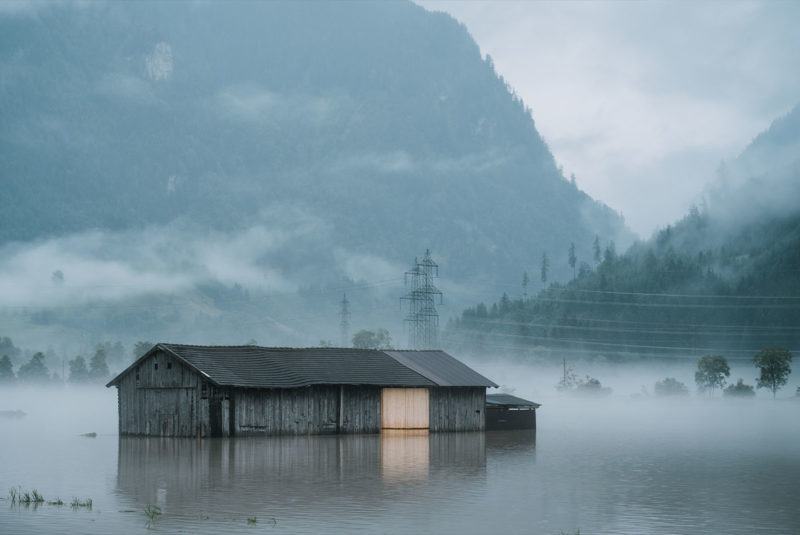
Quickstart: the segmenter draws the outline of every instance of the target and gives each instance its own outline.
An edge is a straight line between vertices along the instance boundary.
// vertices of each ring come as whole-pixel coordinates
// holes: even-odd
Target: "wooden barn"
[[[432,431],[479,431],[485,428],[486,388],[498,386],[443,351],[407,351],[328,348],[268,348],[252,346],[205,346],[158,344],[107,384],[118,388],[119,434],[124,435],[187,437],[218,437],[260,435],[351,433],[376,433],[384,429],[426,429]]]

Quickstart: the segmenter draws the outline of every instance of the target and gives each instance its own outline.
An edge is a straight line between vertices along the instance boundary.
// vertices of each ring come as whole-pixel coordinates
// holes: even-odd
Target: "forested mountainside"
[[[537,262],[540,255],[572,242],[588,256],[593,237],[627,243],[631,238],[619,214],[591,198],[563,176],[526,107],[495,71],[464,27],[446,14],[429,12],[409,2],[94,2],[45,4],[0,16],[0,166],[4,186],[0,189],[0,243],[22,242],[96,229],[123,231],[141,229],[157,234],[161,225],[178,224],[197,232],[237,230],[257,223],[281,229],[304,225],[312,218],[315,229],[270,267],[286,272],[317,265],[321,279],[341,277],[334,256],[343,250],[408,264],[415,255],[430,247],[452,277],[506,278]]]
[[[532,358],[638,359],[643,358],[695,358],[704,354],[721,354],[730,359],[749,359],[761,348],[774,345],[800,350],[800,210],[800,151],[800,106],[757,137],[741,155],[721,169],[719,181],[708,195],[708,204],[691,210],[685,218],[655,234],[650,240],[636,243],[620,255],[611,244],[599,244],[590,262],[582,264],[569,284],[554,284],[531,299],[505,295],[497,303],[469,308],[448,326],[448,339],[455,345],[493,348]],[[563,263],[567,264],[567,250],[563,250]]]

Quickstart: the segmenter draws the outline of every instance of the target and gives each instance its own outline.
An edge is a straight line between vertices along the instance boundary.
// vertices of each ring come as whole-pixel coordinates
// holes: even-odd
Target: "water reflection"
[[[172,515],[201,516],[211,511],[275,517],[291,512],[305,518],[303,526],[308,527],[311,515],[342,514],[344,506],[346,512],[364,518],[390,506],[401,506],[401,501],[412,495],[415,502],[426,492],[437,495],[446,494],[442,486],[443,474],[476,490],[485,486],[487,434],[481,433],[430,433],[423,431],[391,431],[377,435],[243,438],[233,439],[184,439],[119,437],[117,491],[131,508],[139,508],[148,503],[159,505]]]
[[[514,452],[527,454],[531,454],[531,459],[534,459],[533,454],[535,453],[536,439],[536,430],[517,430],[491,431],[486,433],[486,447],[490,455],[497,452]]]

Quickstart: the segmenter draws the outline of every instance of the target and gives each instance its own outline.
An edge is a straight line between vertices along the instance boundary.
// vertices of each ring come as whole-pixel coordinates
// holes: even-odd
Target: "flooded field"
[[[800,532],[800,402],[759,399],[737,402],[693,398],[669,402],[626,398],[587,400],[563,398],[540,399],[539,432],[502,432],[458,434],[394,433],[379,435],[206,440],[121,438],[116,435],[116,392],[100,389],[0,390],[0,410],[24,410],[27,416],[0,418],[0,474],[0,533],[123,533],[148,532],[223,533],[353,533],[575,533],[595,534],[754,533],[795,534]],[[38,491],[48,502],[61,498],[65,505],[11,503],[8,491],[11,487]],[[73,498],[92,500],[92,507],[70,507]]]

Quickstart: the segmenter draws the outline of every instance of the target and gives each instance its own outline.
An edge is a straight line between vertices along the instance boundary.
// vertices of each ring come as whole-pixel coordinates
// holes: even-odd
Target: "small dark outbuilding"
[[[542,405],[508,394],[486,394],[486,415],[485,430],[494,430],[536,429],[536,409]]]
[[[443,351],[388,351],[336,348],[268,348],[252,346],[205,346],[158,344],[107,384],[118,388],[119,431],[121,435],[222,437],[227,436],[340,433],[374,433],[384,429],[427,429],[431,431],[476,431],[485,429],[486,388],[498,386]]]

